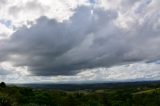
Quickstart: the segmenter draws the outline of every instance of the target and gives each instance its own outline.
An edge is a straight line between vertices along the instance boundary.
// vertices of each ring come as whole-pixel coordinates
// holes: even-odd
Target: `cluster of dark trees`
[[[0,82],[0,106],[160,106],[160,90],[159,88],[147,87],[138,87],[132,88],[134,87],[116,88],[103,89],[91,90],[87,90],[67,91],[55,90],[35,89],[20,87],[7,87],[3,81],[1,84]]]
[[[5,82],[1,82],[0,85],[0,87],[6,87],[6,86]]]

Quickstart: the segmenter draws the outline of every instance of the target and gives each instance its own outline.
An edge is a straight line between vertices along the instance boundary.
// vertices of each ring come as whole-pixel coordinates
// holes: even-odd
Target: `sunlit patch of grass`
[[[141,91],[133,93],[133,95],[144,94],[151,94],[155,92],[160,94],[160,88],[155,88],[157,89],[152,89]]]

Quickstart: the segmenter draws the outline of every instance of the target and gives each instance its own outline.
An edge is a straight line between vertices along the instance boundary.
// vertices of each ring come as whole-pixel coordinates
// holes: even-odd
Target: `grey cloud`
[[[48,9],[50,8],[46,6],[44,6],[40,3],[37,1],[30,1],[28,2],[24,5],[17,5],[19,6],[15,5],[11,6],[8,10],[8,13],[14,15],[12,16],[16,16],[19,14],[17,13],[24,12],[28,12],[28,11],[36,13],[38,12],[39,13],[43,13]]]
[[[139,1],[141,0],[122,0],[121,2],[121,6],[125,7],[125,8],[120,8],[125,10],[122,11],[126,11],[126,7],[127,9],[128,9],[132,7]]]
[[[1,0],[0,3],[0,5],[6,4],[8,1],[9,0]]]
[[[3,9],[6,4],[7,4],[8,0],[0,0],[0,9]]]
[[[77,73],[84,69],[103,67],[110,67],[116,65],[124,64],[130,62],[150,60],[151,59],[160,56],[160,35],[159,37],[160,30],[153,27],[158,19],[155,15],[155,20],[151,21],[146,18],[144,22],[141,26],[137,23],[128,31],[122,29],[115,25],[115,21],[118,16],[117,11],[113,10],[104,10],[99,8],[95,8],[92,15],[90,7],[80,7],[75,10],[75,14],[68,20],[62,22],[58,22],[53,19],[49,19],[46,17],[41,17],[29,28],[24,26],[22,27],[12,35],[10,39],[4,40],[0,42],[0,44],[4,45],[0,51],[0,61],[8,61],[12,62],[16,66],[27,66],[32,75],[42,75],[46,76],[53,75],[72,75]]]
[[[8,75],[12,73],[11,70],[7,70],[2,68],[0,68],[0,76],[3,76]]]

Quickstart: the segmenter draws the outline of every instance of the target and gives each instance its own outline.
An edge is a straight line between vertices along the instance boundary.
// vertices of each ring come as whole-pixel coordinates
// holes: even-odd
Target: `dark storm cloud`
[[[53,75],[70,75],[75,74],[79,72],[79,70],[91,68],[104,67],[108,67],[116,65],[128,63],[128,62],[143,61],[149,60],[160,56],[160,35],[159,37],[160,30],[153,27],[156,22],[158,18],[156,15],[154,20],[150,21],[149,18],[141,25],[136,24],[132,25],[133,29],[125,31],[125,30],[115,25],[115,21],[118,17],[118,13],[114,10],[104,10],[99,8],[95,8],[93,14],[90,7],[80,7],[75,10],[75,14],[68,20],[62,22],[58,22],[53,19],[49,19],[46,17],[41,17],[29,28],[23,26],[10,37],[10,39],[4,40],[0,42],[2,46],[0,52],[0,61],[8,61],[12,62],[16,66],[28,66],[28,70],[34,75],[42,75],[46,76]]]

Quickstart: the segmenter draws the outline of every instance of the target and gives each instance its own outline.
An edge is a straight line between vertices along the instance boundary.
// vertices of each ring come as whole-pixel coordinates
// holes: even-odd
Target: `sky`
[[[0,81],[4,81],[8,83],[87,83],[106,82],[137,81],[160,80],[160,4],[160,0],[0,0]]]

